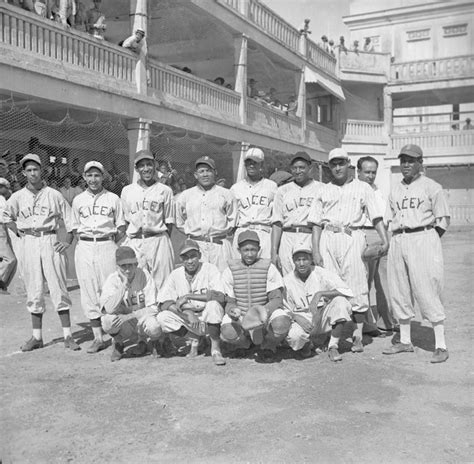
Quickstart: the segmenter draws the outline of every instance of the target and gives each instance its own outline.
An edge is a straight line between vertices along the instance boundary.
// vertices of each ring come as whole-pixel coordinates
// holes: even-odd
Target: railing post
[[[135,71],[135,79],[138,93],[145,94],[147,93],[147,68],[146,64],[147,56],[147,45],[148,23],[148,15],[147,0],[130,0],[130,9],[131,31],[132,35],[136,29],[141,29],[145,32],[145,36],[143,39],[143,45],[140,50],[136,64]]]
[[[298,95],[296,115],[301,118],[301,138],[302,142],[305,142],[306,132],[306,91],[305,76],[305,72],[306,66],[303,66],[300,73],[299,80]]]
[[[239,117],[241,124],[247,124],[247,37],[243,34],[234,38],[234,56],[235,90],[240,94]]]
[[[249,16],[249,12],[250,0],[238,0],[238,10],[243,16],[247,17]]]
[[[392,95],[390,89],[386,85],[383,90],[384,112],[384,125],[386,134],[389,138],[392,136],[393,128],[392,99]]]
[[[129,159],[130,179],[136,182],[136,175],[134,165],[135,154],[141,150],[150,150],[150,133],[151,121],[140,118],[139,119],[135,119],[127,121],[127,135],[129,143]]]

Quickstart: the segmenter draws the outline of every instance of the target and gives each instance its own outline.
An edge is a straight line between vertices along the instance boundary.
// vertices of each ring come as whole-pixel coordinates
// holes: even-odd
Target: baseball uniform
[[[302,188],[294,182],[291,182],[278,188],[275,198],[273,207],[272,224],[279,223],[282,227],[282,231],[279,249],[279,255],[283,274],[285,275],[293,270],[294,266],[292,258],[292,253],[295,243],[301,243],[311,248],[312,230],[308,223],[308,216],[312,205],[323,185],[322,183],[312,180]]]
[[[215,184],[211,189],[207,190],[198,185],[184,191],[177,200],[176,215],[176,225],[184,234],[198,243],[201,251],[202,261],[212,263],[221,271],[225,269],[229,260],[232,256],[232,245],[226,237],[236,227],[237,213],[237,202],[231,191]]]
[[[121,201],[117,195],[103,188],[99,193],[95,194],[87,190],[75,197],[72,204],[73,227],[78,237],[78,241],[75,252],[75,264],[81,296],[81,304],[87,319],[97,319],[101,318],[100,293],[106,279],[115,269],[115,251],[117,247],[114,240],[119,227],[126,226],[123,214]]]
[[[4,214],[7,204],[6,199],[0,195],[0,280],[1,288],[6,289],[10,283],[15,273],[17,261],[12,249],[11,242],[8,230],[5,224],[6,218]]]
[[[44,278],[47,282],[53,306],[57,312],[70,310],[71,303],[66,284],[66,267],[65,254],[54,252],[54,245],[58,240],[56,233],[62,219],[68,232],[72,232],[71,210],[70,206],[59,192],[45,185],[39,192],[31,191],[27,186],[12,194],[7,203],[6,214],[9,221],[15,221],[21,235],[19,259],[22,263],[23,276],[27,294],[27,309],[32,313],[41,314],[45,312],[44,292]]]
[[[238,235],[245,230],[254,230],[259,236],[261,249],[260,256],[269,260],[271,256],[271,232],[273,203],[277,190],[276,182],[264,178],[255,183],[251,183],[248,179],[244,179],[233,185],[230,190],[237,199],[238,214],[237,221],[237,229],[234,235],[234,241],[233,245],[235,258],[239,258],[237,239]]]
[[[414,318],[413,302],[416,302],[424,318],[433,323],[445,320],[445,313],[441,298],[443,283],[443,258],[440,238],[434,228],[438,225],[446,230],[449,222],[449,208],[441,185],[423,175],[408,184],[402,180],[392,186],[387,209],[387,217],[390,222],[393,234],[388,257],[388,275],[390,304],[396,318],[403,320]]]
[[[344,296],[337,296],[326,302],[320,302],[320,313],[317,319],[317,324],[313,329],[312,334],[317,335],[323,334],[331,331],[332,327],[336,322],[347,321],[351,321],[351,305],[348,299],[352,297],[353,293],[337,274],[321,267],[315,267],[314,269],[305,281],[301,280],[293,271],[286,275],[283,280],[285,285],[284,294],[284,305],[286,309],[292,313],[297,313],[308,319],[308,321],[313,322],[313,317],[309,309],[309,305],[317,292],[336,290]],[[310,334],[306,332],[296,321],[293,321],[286,339],[289,346],[295,351],[301,350],[310,339]]]
[[[139,265],[148,269],[155,281],[158,290],[173,269],[174,263],[174,253],[168,232],[167,225],[175,223],[175,204],[171,188],[157,181],[149,187],[139,180],[123,188],[121,196],[126,220],[129,224],[127,231],[127,239],[124,244],[133,248],[137,254]]]

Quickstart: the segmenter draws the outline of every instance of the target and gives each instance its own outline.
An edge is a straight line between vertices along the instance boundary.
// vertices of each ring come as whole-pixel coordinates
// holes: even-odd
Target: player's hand
[[[380,249],[380,256],[385,256],[388,252],[389,248],[389,244],[388,242],[386,243],[381,244]]]
[[[230,308],[227,312],[228,316],[232,319],[234,320],[238,320],[241,315],[241,311],[239,308],[235,307],[234,308]]]
[[[70,244],[63,242],[57,241],[59,242],[54,243],[53,247],[54,247],[55,252],[60,253],[64,253],[70,246]]]
[[[281,273],[282,271],[281,260],[279,256],[276,254],[274,255],[273,255],[271,260],[272,262],[277,268]]]
[[[322,257],[320,253],[318,252],[314,252],[313,255],[313,262],[315,266],[323,267],[324,266],[324,262]]]
[[[199,319],[193,311],[189,310],[185,310],[184,313],[184,314],[186,317],[190,326],[195,329],[199,328],[200,321]]]
[[[311,333],[313,326],[312,321],[307,319],[307,318],[297,313],[295,313],[291,316],[293,316],[293,320],[307,333]]]
[[[185,296],[181,296],[183,297],[179,297],[176,301],[176,305],[180,311],[181,309],[182,311],[183,304],[184,306],[187,302],[188,304],[188,298]]]

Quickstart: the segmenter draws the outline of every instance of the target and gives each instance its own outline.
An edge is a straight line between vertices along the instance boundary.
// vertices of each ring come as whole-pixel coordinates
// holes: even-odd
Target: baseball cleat
[[[331,346],[328,350],[328,356],[330,360],[330,361],[335,362],[342,361],[342,356],[339,352],[337,347],[335,346]]]
[[[73,351],[77,351],[81,350],[81,348],[71,336],[69,336],[64,339],[64,345],[66,349],[69,349]]]
[[[124,345],[116,342],[113,343],[113,348],[111,356],[111,362],[119,361],[123,356],[124,350]]]
[[[226,361],[225,359],[220,352],[216,351],[215,350],[212,354],[212,358],[215,365],[218,366],[222,366],[226,365]]]
[[[385,349],[382,353],[387,355],[391,355],[399,353],[408,352],[414,352],[414,348],[412,344],[410,343],[406,344],[402,343],[396,343]]]
[[[130,354],[133,356],[144,356],[147,352],[148,350],[147,345],[145,341],[142,340],[138,342],[138,343],[135,347],[130,350]]]
[[[302,359],[306,359],[311,357],[312,355],[312,344],[311,342],[307,342],[303,347],[303,348],[298,351],[297,352]]]
[[[38,340],[33,337],[31,337],[25,344],[20,347],[22,348],[20,348],[22,352],[29,352],[34,350],[37,349],[43,348],[43,342],[42,340]]]
[[[433,363],[440,363],[445,362],[449,358],[449,354],[447,349],[437,348],[433,354],[433,356],[430,362]]]
[[[353,344],[351,348],[351,351],[355,353],[360,353],[364,351],[364,349],[361,337],[354,337],[353,340]]]
[[[92,354],[93,354],[105,349],[106,347],[106,343],[102,341],[95,339],[94,340],[92,344],[91,344],[87,350],[87,353]]]

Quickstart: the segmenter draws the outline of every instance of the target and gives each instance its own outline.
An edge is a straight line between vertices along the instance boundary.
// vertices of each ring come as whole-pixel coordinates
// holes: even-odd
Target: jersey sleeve
[[[79,202],[76,197],[75,197],[72,202],[71,211],[71,221],[72,231],[77,231],[80,226],[80,221],[79,206]]]
[[[18,212],[19,210],[19,204],[17,200],[17,195],[13,195],[7,200],[6,204],[5,209],[3,212],[3,218],[5,223],[10,223],[8,222],[16,221]]]
[[[289,281],[284,278],[283,299],[284,309],[288,310],[293,311],[296,306],[289,283]]]
[[[126,225],[124,214],[123,206],[122,202],[118,196],[116,196],[115,201],[114,213],[115,225],[117,228],[122,227]]]
[[[364,188],[365,192],[364,199],[364,204],[369,220],[373,223],[375,219],[379,218],[383,218],[383,211],[381,210],[374,191],[369,185],[364,183]]]
[[[227,268],[223,271],[222,276],[222,283],[224,291],[225,294],[231,298],[235,298],[234,289],[234,285],[233,276],[231,271],[230,268]]]
[[[71,206],[69,204],[60,193],[58,196],[58,205],[60,210],[60,214],[64,222],[65,226],[67,232],[72,232],[74,229],[74,223]]]
[[[131,222],[130,214],[127,197],[128,197],[128,189],[126,186],[122,191],[121,196],[120,198],[125,221],[129,223]]]
[[[164,221],[165,224],[174,224],[176,221],[176,206],[175,201],[172,190],[169,187],[164,195],[165,199],[163,207]]]
[[[146,277],[146,284],[144,289],[145,303],[146,307],[156,307],[159,299],[156,284],[150,273],[144,269]]]
[[[315,198],[310,207],[310,208],[308,216],[308,222],[310,225],[313,224],[320,226],[322,225],[322,212],[323,214],[322,199],[320,193],[318,193],[315,197]]]
[[[104,310],[108,314],[112,314],[116,313],[117,309],[121,306],[125,292],[125,283],[121,279],[118,273],[112,273],[106,280],[103,286],[100,298],[100,308]]]
[[[176,301],[179,297],[175,281],[176,277],[176,273],[174,270],[167,278],[161,288],[159,292],[158,301],[160,304],[169,301]]]
[[[270,266],[268,270],[267,281],[267,293],[280,288],[283,288],[284,286],[283,278],[277,269],[273,264],[270,264]]]
[[[232,228],[236,227],[237,223],[238,215],[238,207],[237,200],[233,193],[229,190],[227,190],[227,202],[225,210],[226,210],[226,215],[228,219],[228,228]]]
[[[272,224],[280,224],[280,226],[283,222],[283,195],[281,189],[278,189],[275,195],[274,201],[273,203],[272,220]]]
[[[437,186],[431,196],[433,216],[437,219],[445,217],[450,217],[449,207],[446,195],[441,186]]]

